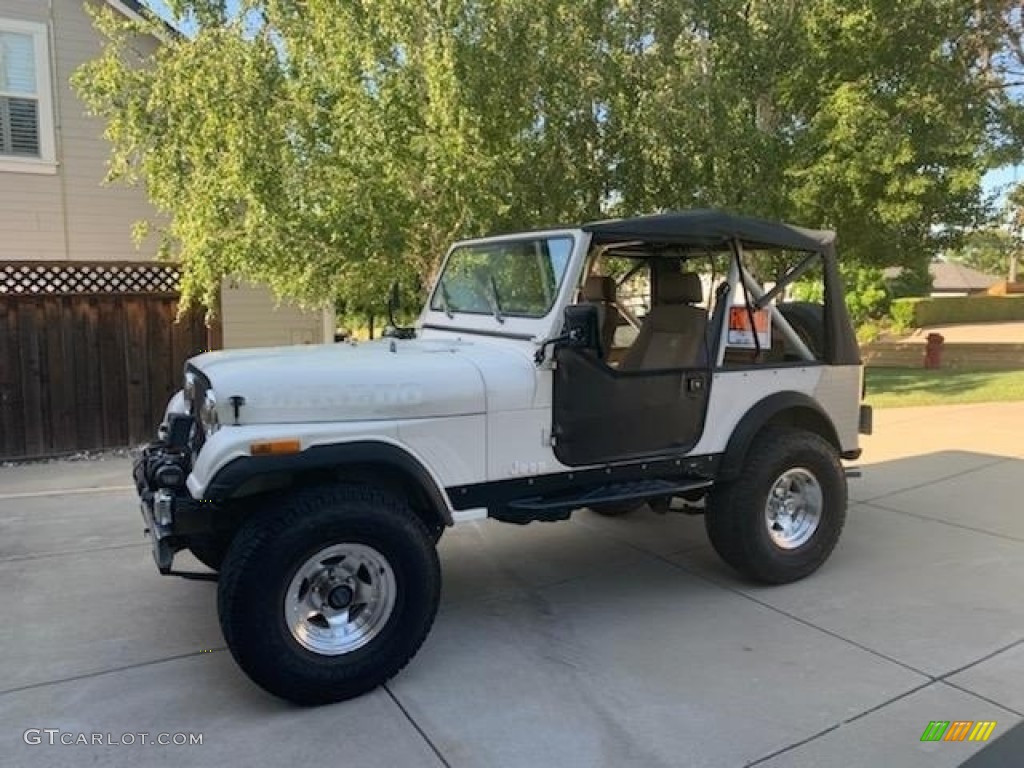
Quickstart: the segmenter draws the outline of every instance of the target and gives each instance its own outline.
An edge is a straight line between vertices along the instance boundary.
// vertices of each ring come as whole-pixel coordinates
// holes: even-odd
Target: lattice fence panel
[[[134,263],[0,262],[0,294],[9,296],[107,294],[177,294],[179,287],[179,271],[175,266],[167,264],[145,263]]]

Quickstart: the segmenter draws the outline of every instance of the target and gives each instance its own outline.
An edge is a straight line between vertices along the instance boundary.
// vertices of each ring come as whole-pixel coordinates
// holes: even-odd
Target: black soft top
[[[826,230],[814,230],[758,218],[736,215],[714,209],[699,209],[637,217],[593,222],[583,225],[582,229],[591,233],[595,244],[637,240],[707,249],[727,248],[730,242],[738,240],[745,249],[777,248],[824,253],[833,253],[836,236],[834,232]]]

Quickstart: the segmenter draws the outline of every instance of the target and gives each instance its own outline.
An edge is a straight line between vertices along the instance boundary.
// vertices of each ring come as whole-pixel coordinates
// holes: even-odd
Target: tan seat
[[[612,347],[616,330],[621,323],[622,316],[616,305],[616,284],[612,277],[596,275],[591,275],[585,281],[581,292],[583,301],[597,306],[598,312],[599,330],[603,356],[607,357]]]
[[[619,370],[637,370],[687,368],[703,364],[707,323],[707,311],[697,305],[702,299],[701,281],[697,273],[664,272],[658,276],[657,290],[651,310],[644,320],[637,338],[620,363]]]

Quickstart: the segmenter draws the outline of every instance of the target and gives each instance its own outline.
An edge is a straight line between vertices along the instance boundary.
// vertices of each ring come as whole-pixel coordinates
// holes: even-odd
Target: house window
[[[53,112],[46,27],[41,24],[0,19],[0,171],[54,172]]]

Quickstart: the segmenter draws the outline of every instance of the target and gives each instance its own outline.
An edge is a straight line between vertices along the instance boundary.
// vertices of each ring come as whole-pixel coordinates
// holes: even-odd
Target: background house
[[[175,324],[177,275],[173,266],[154,263],[155,243],[137,249],[130,236],[133,222],[154,216],[142,189],[102,184],[110,148],[103,136],[103,122],[89,116],[68,83],[73,71],[100,52],[101,41],[86,10],[106,4],[129,17],[146,12],[135,0],[0,0],[0,459],[120,445],[149,439],[169,393],[180,383],[183,359],[200,349],[322,342],[333,339],[333,312],[305,312],[289,304],[278,306],[267,289],[255,285],[224,283],[219,323],[209,330],[195,315]],[[152,38],[136,41],[142,47],[161,44]]]
[[[931,296],[965,296],[975,294],[982,294],[999,282],[999,278],[995,277],[958,263],[939,260],[934,260],[931,264],[929,270],[933,279]]]
[[[965,296],[984,293],[1001,281],[999,278],[984,273],[956,262],[933,259],[929,266],[929,273],[932,279],[932,287],[929,295],[933,297],[954,296]],[[883,275],[886,280],[891,281],[899,277],[903,267],[892,267],[884,270]]]

